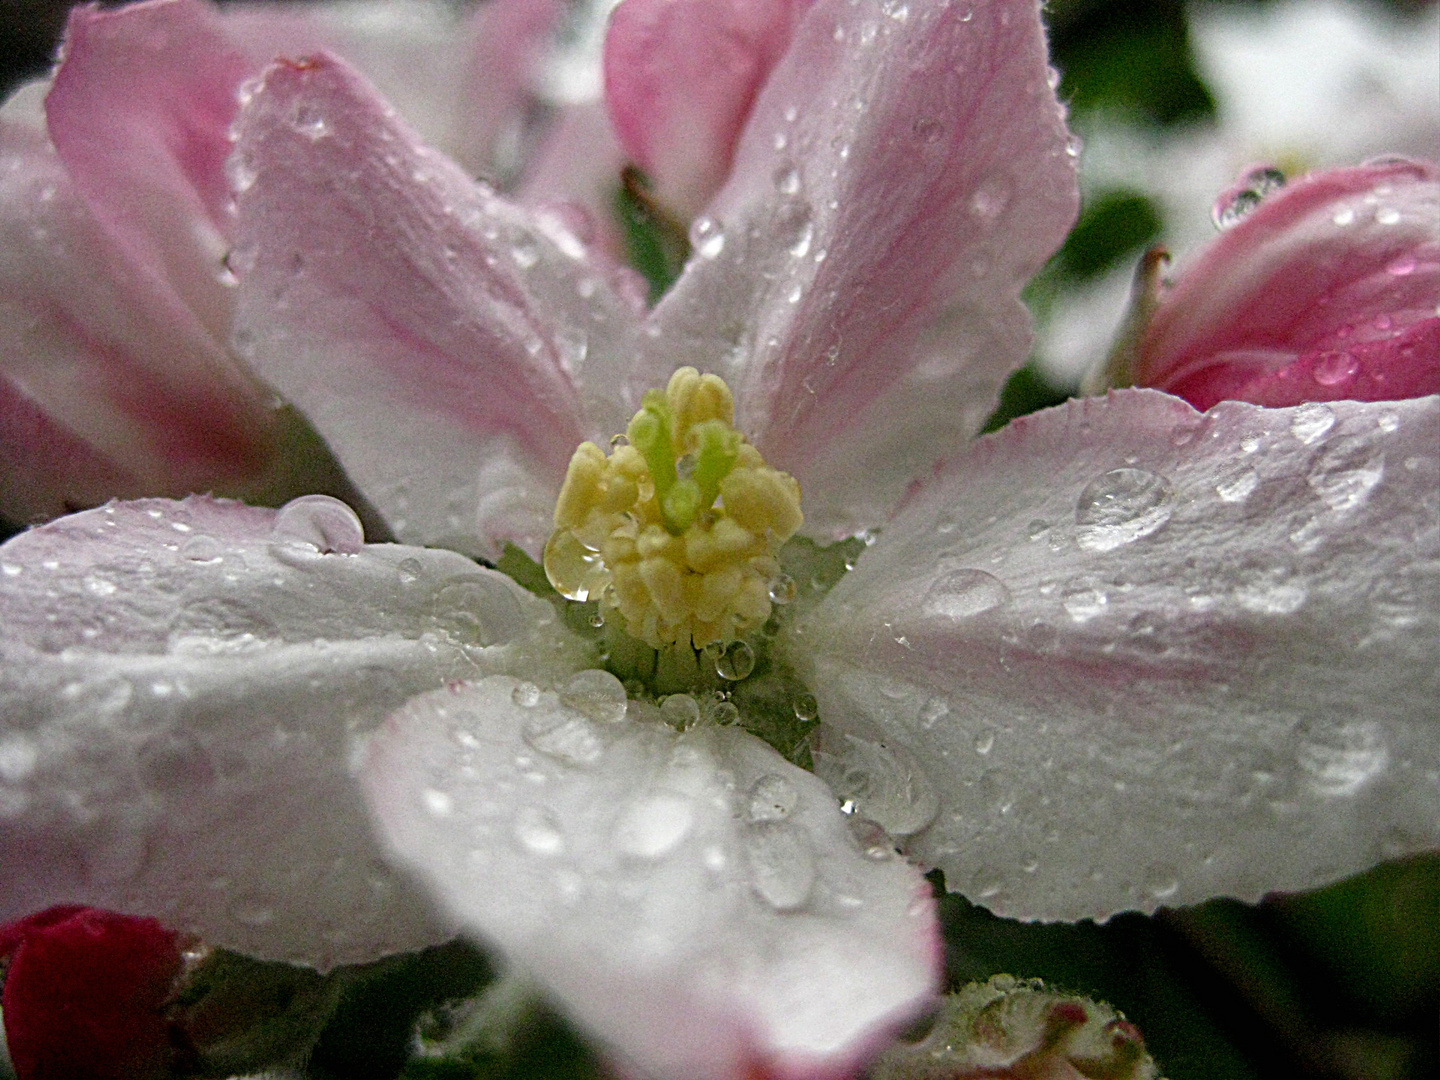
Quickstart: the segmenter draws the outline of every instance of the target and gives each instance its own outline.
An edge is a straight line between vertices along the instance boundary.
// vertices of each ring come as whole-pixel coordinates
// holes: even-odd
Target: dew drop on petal
[[[579,767],[591,765],[600,759],[604,751],[604,744],[589,720],[572,716],[567,717],[551,714],[533,717],[522,729],[522,736],[527,744],[537,751],[565,765]]]
[[[1224,230],[1231,228],[1263,202],[1269,195],[1283,187],[1286,181],[1284,173],[1278,169],[1266,166],[1255,169],[1247,173],[1235,184],[1220,195],[1212,208],[1212,220],[1217,229]]]
[[[688,730],[698,722],[700,717],[700,707],[695,698],[688,694],[671,694],[661,702],[660,709],[661,714],[666,723],[680,731]]]
[[[518,706],[528,708],[535,706],[539,702],[541,692],[539,687],[533,683],[526,681],[516,685],[512,691],[512,702]]]
[[[533,854],[545,856],[561,855],[565,847],[565,839],[557,818],[552,811],[545,807],[529,804],[518,808],[512,823],[514,837],[523,849]]]
[[[803,692],[796,695],[792,702],[793,712],[797,719],[806,722],[815,720],[819,714],[818,702],[813,694]]]
[[[939,809],[939,799],[935,787],[916,761],[905,750],[843,734],[837,751],[816,749],[813,753],[816,773],[829,784],[835,795],[842,800],[853,801],[858,812],[877,822],[891,835],[904,836],[918,832],[933,821]]]
[[[783,606],[794,601],[797,594],[797,587],[793,578],[786,574],[781,574],[769,582],[768,591],[769,598],[772,604]]]
[[[1359,369],[1359,362],[1352,353],[1342,350],[1328,352],[1316,362],[1313,368],[1313,379],[1321,386],[1332,387],[1340,384],[1353,377]]]
[[[441,818],[448,817],[453,813],[454,805],[452,796],[441,790],[433,788],[426,788],[422,794],[422,799],[425,809],[432,817]]]
[[[693,220],[689,233],[689,239],[694,250],[701,258],[709,260],[718,257],[723,250],[725,242],[725,236],[722,228],[715,219],[703,215]]]
[[[1082,490],[1076,506],[1076,542],[1083,550],[1108,551],[1156,532],[1170,519],[1172,512],[1172,493],[1168,480],[1156,474],[1139,468],[1121,468],[1106,473],[1092,481]]]
[[[1311,402],[1302,405],[1295,409],[1290,426],[1291,434],[1303,444],[1308,445],[1325,435],[1335,423],[1335,415],[1329,407],[1321,403]]]
[[[744,833],[744,844],[753,890],[773,909],[783,912],[801,909],[809,900],[817,876],[814,851],[804,832],[784,820],[751,824]]]
[[[559,696],[561,703],[598,722],[617,723],[625,719],[628,705],[626,691],[618,678],[609,672],[598,669],[590,669],[576,673],[561,689]]]
[[[748,819],[752,822],[779,821],[789,816],[798,803],[798,793],[794,785],[783,776],[774,773],[761,776],[750,788],[746,809]]]
[[[955,620],[976,616],[1005,604],[1011,598],[1007,587],[990,573],[976,569],[960,569],[944,574],[931,585],[922,602],[922,609],[926,615]]]
[[[632,802],[621,812],[615,827],[613,842],[621,853],[636,859],[655,860],[670,854],[690,832],[694,819],[694,807],[690,799],[675,793],[661,792],[641,797]]]
[[[1215,489],[1217,494],[1222,501],[1229,503],[1243,502],[1258,487],[1259,477],[1253,468],[1242,466],[1225,473],[1216,484]]]
[[[753,672],[756,660],[753,648],[745,641],[736,641],[728,644],[720,651],[714,661],[716,673],[723,679],[730,681],[741,681]]]
[[[497,581],[474,578],[464,578],[440,583],[430,604],[436,623],[460,642],[484,647],[511,640],[525,631],[526,623],[518,602],[507,586]]]
[[[1106,590],[1092,579],[1086,578],[1078,578],[1067,583],[1061,591],[1061,604],[1072,620],[1078,623],[1086,622],[1104,613],[1108,606],[1109,598]]]
[[[364,548],[364,530],[359,518],[349,506],[337,499],[324,495],[307,495],[290,501],[278,510],[272,526],[272,538],[287,543],[310,546],[321,552],[351,555],[359,553]]]
[[[1333,797],[1353,795],[1368,781],[1385,769],[1389,761],[1389,753],[1383,729],[1377,722],[1355,721],[1332,728],[1324,722],[1314,725],[1313,730],[1306,734],[1299,751],[1298,760],[1311,788],[1320,795]]]

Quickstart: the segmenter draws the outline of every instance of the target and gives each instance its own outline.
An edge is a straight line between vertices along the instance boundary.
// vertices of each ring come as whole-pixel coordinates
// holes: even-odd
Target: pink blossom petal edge
[[[686,219],[699,212],[723,183],[754,99],[788,46],[795,26],[814,0],[625,0],[612,14],[604,49],[605,100],[623,147],[656,184],[660,198]]]
[[[1392,160],[1305,176],[1273,195],[1223,235],[1177,276],[1139,341],[1137,382],[1177,393],[1201,409],[1227,398],[1277,405],[1336,399],[1387,400],[1440,392],[1440,356],[1434,324],[1440,311],[1440,169],[1427,162]]]
[[[1049,73],[1044,32],[1034,0],[878,7],[823,0],[810,8],[753,106],[727,183],[691,230],[696,255],[653,314],[638,382],[653,385],[682,363],[721,373],[736,392],[738,421],[772,462],[796,476],[805,490],[807,530],[816,535],[852,533],[884,519],[911,483],[977,431],[993,408],[1004,380],[1028,353],[1031,324],[1019,291],[1061,241],[1077,209],[1076,161]]]

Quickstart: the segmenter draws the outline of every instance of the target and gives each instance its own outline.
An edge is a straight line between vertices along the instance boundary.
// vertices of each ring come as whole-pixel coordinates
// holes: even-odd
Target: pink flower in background
[[[1284,187],[1242,218],[1177,274],[1173,285],[1162,289],[1132,357],[1134,382],[1175,393],[1202,410],[1228,399],[1276,407],[1335,400],[1385,401],[1440,394],[1440,170],[1430,163],[1393,160],[1311,174]]]
[[[0,963],[4,964],[3,1012],[7,1047],[19,1080],[154,1080],[169,1076],[173,1051],[164,1010],[182,966],[178,936],[153,919],[128,917],[90,908],[63,905],[0,927]]]
[[[115,13],[84,6],[71,12],[62,62],[51,80],[22,88],[0,113],[0,512],[16,523],[52,516],[117,495],[172,494],[211,489],[270,500],[319,489],[344,490],[328,456],[236,357],[231,345],[235,277],[225,262],[234,226],[224,162],[241,85],[278,53],[298,54],[325,45],[354,56],[399,95],[428,132],[475,168],[492,160],[496,145],[519,125],[534,57],[558,10],[550,0],[505,0],[487,5],[463,26],[431,4],[307,7],[302,13],[233,5],[222,13],[199,0],[161,1]]]

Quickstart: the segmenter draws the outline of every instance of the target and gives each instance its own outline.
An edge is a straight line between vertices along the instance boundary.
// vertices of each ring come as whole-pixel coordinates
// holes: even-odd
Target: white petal
[[[387,545],[361,546],[359,524],[341,503],[311,496],[277,512],[200,498],[113,504],[21,534],[0,549],[0,866],[0,921],[64,901],[153,916],[245,953],[327,966],[436,942],[444,937],[427,904],[384,867],[354,775],[370,733],[385,715],[415,693],[514,664],[542,670],[553,653],[527,642],[553,611],[502,577],[452,553]]]
[[[367,777],[369,800],[397,857],[430,884],[451,914],[539,979],[577,1020],[652,1076],[698,1080],[739,1077],[758,1066],[770,1076],[838,1075],[928,1000],[939,959],[933,910],[919,873],[897,858],[866,858],[824,785],[739,729],[709,728],[678,735],[651,708],[631,701],[629,718],[589,718],[532,686],[497,677],[415,699],[395,716],[372,745]]]
[[[1440,845],[1440,468],[1440,399],[1312,405],[1286,410],[1226,402],[1204,415],[1153,391],[1128,391],[1035,414],[978,443],[906,507],[804,627],[823,719],[854,736],[884,741],[918,761],[941,796],[936,823],[910,840],[910,853],[945,869],[948,884],[1004,915],[1067,919],[1318,885],[1397,855]]]

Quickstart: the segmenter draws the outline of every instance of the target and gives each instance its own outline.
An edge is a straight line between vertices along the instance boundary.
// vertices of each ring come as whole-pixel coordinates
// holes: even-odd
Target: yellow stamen
[[[544,564],[548,579],[562,595],[575,600],[599,599],[606,619],[619,618],[626,632],[656,649],[677,644],[699,648],[715,642],[728,642],[763,624],[771,615],[770,584],[781,576],[776,553],[802,524],[799,484],[789,475],[773,469],[733,426],[734,396],[721,378],[687,367],[676,370],[664,392],[652,390],[609,456],[592,443],[583,443],[573,455],[554,513],[555,531],[546,546]]]

